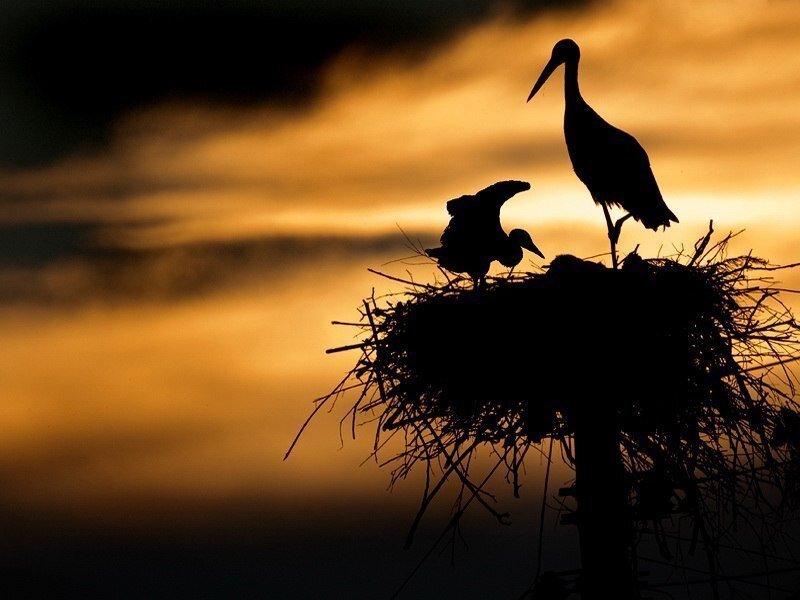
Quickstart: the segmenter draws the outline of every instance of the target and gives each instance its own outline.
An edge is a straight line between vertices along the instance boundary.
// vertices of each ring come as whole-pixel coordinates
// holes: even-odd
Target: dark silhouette
[[[726,252],[733,233],[712,244],[713,224],[692,249],[669,258],[645,258],[631,252],[616,269],[568,255],[557,256],[540,272],[487,280],[477,294],[461,278],[438,285],[386,276],[408,286],[404,298],[382,302],[371,296],[362,302],[360,323],[341,323],[362,330],[360,342],[328,351],[361,350],[361,355],[347,376],[327,395],[319,399],[299,435],[317,412],[352,388],[362,388],[344,420],[375,427],[375,454],[398,433],[406,442],[391,459],[393,483],[420,466],[427,474],[423,496],[405,543],[410,547],[425,513],[452,477],[461,482],[450,521],[419,563],[460,536],[460,519],[470,505],[479,504],[501,524],[509,524],[509,514],[498,510],[485,486],[497,469],[520,495],[526,453],[549,438],[544,478],[537,572],[525,596],[541,600],[565,598],[639,600],[681,585],[693,598],[698,588],[715,600],[734,582],[788,592],[799,568],[784,550],[796,541],[784,528],[800,505],[800,407],[795,399],[794,381],[782,367],[800,359],[800,325],[776,294],[771,273],[782,268],[751,255],[729,257]],[[574,480],[558,491],[559,522],[577,527],[581,568],[548,572],[542,556],[551,461],[558,451],[575,473]],[[449,203],[453,221],[443,237],[443,247],[467,225],[482,203],[470,196]],[[524,182],[502,182],[476,195],[502,196],[493,215],[496,222],[501,201],[528,187]],[[489,445],[496,463],[476,476],[471,467],[475,453]],[[762,560],[763,566],[735,576],[725,571],[744,555]],[[682,581],[673,581],[674,570],[687,572]]]
[[[473,195],[467,195],[448,201],[447,209],[452,218],[440,239],[441,247],[424,250],[427,255],[437,260],[440,266],[450,271],[469,274],[477,288],[489,270],[491,262],[495,260],[512,269],[521,262],[524,248],[544,258],[526,230],[514,229],[507,235],[500,224],[500,209],[506,201],[519,192],[530,189],[530,184],[523,181],[502,181],[493,184]]]
[[[563,39],[554,46],[551,57],[528,96],[529,102],[557,67],[565,64],[565,109],[564,126],[566,143],[575,173],[588,188],[594,201],[603,208],[608,229],[613,264],[617,267],[616,245],[624,221],[631,217],[654,231],[661,227],[668,227],[671,221],[678,222],[677,218],[664,202],[651,168],[647,153],[633,136],[609,124],[586,103],[580,93],[578,82],[579,47],[573,40]],[[615,205],[621,207],[629,213],[613,224],[607,207]]]
[[[532,590],[532,596],[534,600],[566,600],[570,594],[558,574],[548,570],[539,577]]]

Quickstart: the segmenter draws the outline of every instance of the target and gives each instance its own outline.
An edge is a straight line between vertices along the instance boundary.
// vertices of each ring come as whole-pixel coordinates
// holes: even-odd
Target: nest
[[[491,475],[501,470],[518,493],[520,470],[527,452],[546,438],[558,441],[568,462],[572,460],[572,442],[579,413],[589,405],[609,416],[618,430],[622,462],[630,484],[630,503],[639,522],[655,521],[678,511],[690,515],[707,546],[723,541],[732,521],[749,515],[767,523],[777,508],[796,507],[800,441],[800,419],[794,399],[796,379],[789,365],[800,357],[798,326],[770,276],[777,267],[751,255],[728,257],[730,236],[711,244],[712,229],[691,250],[671,257],[645,259],[630,253],[618,270],[568,255],[556,257],[546,270],[490,279],[480,290],[459,277],[435,285],[399,280],[408,286],[401,298],[365,299],[359,327],[363,340],[345,348],[361,351],[355,367],[331,394],[319,400],[315,412],[350,389],[359,393],[343,420],[355,433],[358,422],[374,425],[375,457],[390,439],[400,434],[403,448],[383,463],[392,466],[392,481],[404,478],[418,464],[427,470],[425,494],[408,542],[427,506],[451,476],[460,480],[462,490],[455,508],[456,518],[475,500],[505,523],[507,515],[496,510],[483,486]],[[496,461],[488,473],[475,480],[469,470],[475,450],[489,445]]]

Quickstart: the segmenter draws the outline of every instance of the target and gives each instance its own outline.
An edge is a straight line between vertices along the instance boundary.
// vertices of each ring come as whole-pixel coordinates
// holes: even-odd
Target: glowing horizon
[[[7,393],[0,420],[9,434],[0,441],[0,475],[17,483],[6,495],[16,503],[47,503],[62,495],[79,505],[128,497],[269,495],[264,481],[283,477],[295,493],[322,497],[343,486],[361,492],[387,482],[384,473],[354,469],[362,442],[337,453],[336,417],[323,417],[304,439],[288,470],[279,459],[310,408],[310,400],[335,383],[352,357],[323,357],[324,348],[349,343],[349,332],[330,327],[330,320],[351,318],[362,295],[399,289],[364,272],[403,255],[402,229],[435,240],[447,221],[444,202],[502,179],[527,179],[533,188],[510,201],[502,214],[506,228],[525,227],[549,258],[568,251],[585,257],[607,251],[602,215],[572,171],[563,141],[561,75],[555,75],[529,105],[524,100],[556,40],[571,36],[582,45],[581,86],[587,101],[608,121],[634,134],[647,150],[665,199],[681,223],[656,234],[629,222],[622,232],[622,248],[652,254],[695,243],[713,217],[718,232],[747,228],[734,247],[786,263],[798,260],[796,232],[800,226],[800,80],[798,74],[800,7],[792,2],[619,2],[547,12],[517,23],[502,13],[411,61],[401,53],[373,56],[351,49],[326,68],[319,97],[307,108],[288,109],[267,103],[246,108],[207,103],[166,103],[132,112],[118,122],[105,151],[74,154],[44,167],[0,172],[0,226],[87,224],[94,255],[73,254],[51,264],[0,271],[0,280],[21,294],[0,307],[0,375]],[[176,294],[161,293],[163,280],[189,280],[210,273],[221,280]],[[280,248],[284,238],[327,239],[298,257]],[[197,247],[238,245],[246,250],[223,257],[197,256]],[[104,254],[124,253],[127,271],[101,262]],[[267,250],[245,251],[263,240],[278,240]],[[39,301],[40,287],[64,303]],[[153,290],[152,296],[126,292],[128,286]],[[431,277],[432,265],[422,265],[414,274]],[[362,244],[372,238],[389,238],[389,243]],[[16,463],[30,467],[21,477]]]

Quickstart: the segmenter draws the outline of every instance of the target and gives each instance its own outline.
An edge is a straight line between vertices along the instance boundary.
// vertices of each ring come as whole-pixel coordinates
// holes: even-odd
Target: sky
[[[408,255],[404,234],[432,245],[447,222],[445,201],[503,179],[524,179],[533,186],[504,207],[503,224],[527,228],[549,259],[565,252],[587,257],[607,250],[602,215],[571,170],[563,138],[562,74],[557,72],[531,103],[524,102],[555,41],[570,36],[582,46],[580,79],[583,96],[608,121],[635,135],[647,150],[665,200],[681,221],[665,232],[652,233],[629,221],[623,230],[620,247],[663,256],[702,237],[711,218],[718,232],[744,229],[732,248],[785,263],[798,261],[800,117],[800,6],[791,0],[550,2],[283,2],[232,1],[211,9],[206,2],[61,1],[45,3],[4,1],[0,21],[0,231],[0,426],[0,519],[8,533],[2,547],[18,577],[32,586],[95,585],[99,595],[124,583],[127,594],[198,584],[219,592],[232,584],[304,598],[324,589],[366,598],[390,595],[425,549],[400,550],[421,489],[412,480],[387,493],[388,472],[362,462],[370,448],[370,433],[340,443],[337,412],[317,418],[287,462],[282,456],[313,404],[342,377],[356,356],[323,351],[350,342],[352,333],[329,322],[352,319],[363,296],[400,288],[367,272],[368,267],[430,279],[434,267],[389,262]],[[503,497],[519,520],[507,530],[476,514],[474,550],[453,571],[442,565],[422,571],[412,597],[433,597],[456,579],[463,597],[485,597],[498,577],[470,578],[476,564],[494,560],[511,597],[525,588],[534,560],[532,536],[542,472],[532,465],[521,501]],[[31,575],[40,564],[53,565],[53,578],[38,581]],[[309,561],[326,575],[308,578]]]

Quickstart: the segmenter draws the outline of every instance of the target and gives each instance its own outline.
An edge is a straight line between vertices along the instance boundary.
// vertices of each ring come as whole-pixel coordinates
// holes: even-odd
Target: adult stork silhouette
[[[441,267],[456,273],[466,273],[472,278],[475,289],[479,287],[489,269],[491,262],[495,260],[512,269],[522,261],[524,248],[544,258],[526,230],[514,229],[507,235],[500,224],[500,210],[504,203],[519,192],[530,189],[530,184],[523,181],[501,181],[491,185],[473,195],[465,195],[447,202],[447,209],[452,218],[440,238],[441,247],[424,250],[427,255],[436,259]]]
[[[668,227],[671,221],[678,222],[677,218],[664,202],[651,168],[647,153],[633,136],[611,125],[596,113],[582,98],[578,83],[578,66],[581,50],[572,39],[563,39],[554,46],[551,57],[528,96],[529,102],[559,65],[565,64],[565,105],[564,128],[567,147],[575,173],[589,190],[594,201],[602,207],[608,229],[613,266],[618,267],[616,247],[623,223],[632,217],[654,231],[661,227]],[[609,206],[619,205],[628,213],[613,224],[609,211]]]

